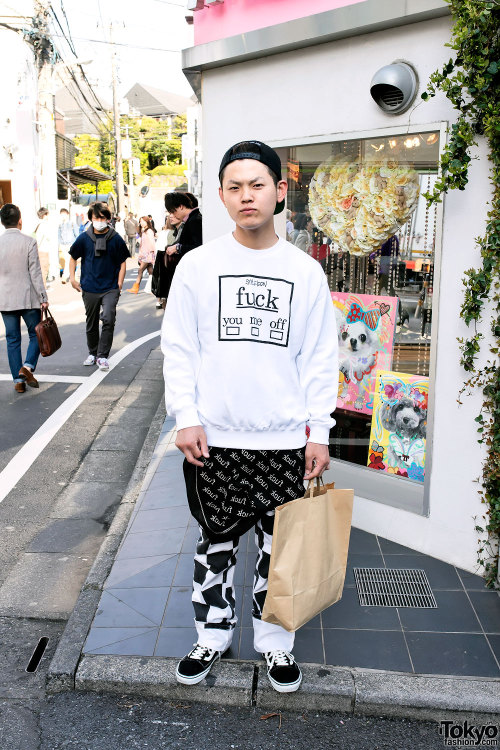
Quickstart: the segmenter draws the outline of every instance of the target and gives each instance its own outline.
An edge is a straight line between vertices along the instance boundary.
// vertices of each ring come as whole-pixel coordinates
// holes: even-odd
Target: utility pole
[[[38,115],[40,150],[40,173],[41,177],[40,192],[40,205],[46,207],[51,211],[55,211],[57,207],[57,173],[54,104],[54,94],[53,71],[56,60],[56,54],[49,36],[48,21],[48,5],[47,0],[37,0],[36,4],[34,22],[38,38],[35,52],[38,65]]]
[[[116,52],[113,40],[113,33],[112,24],[110,24],[110,40],[112,47],[112,78],[113,100],[114,135],[115,139],[115,159],[116,181],[118,212],[123,211],[125,207],[124,185],[122,161],[122,150],[119,103],[117,87],[116,60]]]

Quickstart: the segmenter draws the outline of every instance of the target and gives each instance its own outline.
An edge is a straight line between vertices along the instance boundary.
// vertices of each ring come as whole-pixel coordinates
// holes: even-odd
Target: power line
[[[143,50],[164,52],[173,53],[179,53],[182,51],[179,49],[170,49],[151,47],[144,46],[127,43],[112,42],[116,46],[120,46],[130,48],[143,49]],[[93,39],[84,37],[74,37],[75,40],[101,44],[111,45],[111,42],[106,41],[97,39]],[[57,38],[61,38],[61,35],[54,34],[53,36]]]

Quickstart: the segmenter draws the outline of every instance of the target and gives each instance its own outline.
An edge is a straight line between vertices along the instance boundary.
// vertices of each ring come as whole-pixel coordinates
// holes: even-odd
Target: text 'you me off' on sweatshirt
[[[334,421],[330,416],[336,406],[338,382],[338,343],[333,303],[324,272],[316,261],[281,238],[269,249],[255,250],[242,246],[230,233],[189,252],[179,263],[168,299],[162,330],[167,412],[176,419],[178,429],[200,425],[204,426],[209,446],[259,450],[302,448],[306,442],[306,423],[310,429],[309,441],[327,445]]]

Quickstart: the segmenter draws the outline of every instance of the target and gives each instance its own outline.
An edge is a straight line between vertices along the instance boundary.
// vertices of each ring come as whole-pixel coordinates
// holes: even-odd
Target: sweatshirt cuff
[[[201,422],[196,408],[193,407],[184,409],[175,414],[176,419],[177,431],[188,427],[200,426]]]
[[[328,426],[317,424],[309,424],[310,432],[308,442],[320,444],[325,445],[329,445],[329,440],[330,430]]]

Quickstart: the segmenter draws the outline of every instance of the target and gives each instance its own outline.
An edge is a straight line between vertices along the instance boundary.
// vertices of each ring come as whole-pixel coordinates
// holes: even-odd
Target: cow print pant
[[[245,508],[256,508],[255,529],[255,542],[258,549],[254,573],[252,618],[254,630],[254,648],[259,653],[279,649],[292,650],[295,635],[286,631],[280,626],[264,622],[261,618],[267,590],[274,518],[274,510],[266,510],[266,503],[258,502],[255,497],[279,497],[279,501],[272,502],[272,507],[304,495],[303,479],[305,464],[305,449],[255,451],[218,448],[210,447],[210,460],[205,460],[203,470],[197,469],[198,479],[203,471],[206,481],[197,484],[200,500],[205,484],[209,488],[211,501],[227,503],[229,486],[238,497],[245,496]],[[199,644],[222,651],[230,646],[236,621],[234,589],[233,582],[240,537],[218,542],[210,540],[205,530],[201,527],[194,560],[193,593],[192,597]],[[224,476],[229,475],[231,479],[230,483],[217,479],[220,465],[215,456],[224,462],[230,461],[224,468]],[[210,481],[215,477],[217,482]]]

